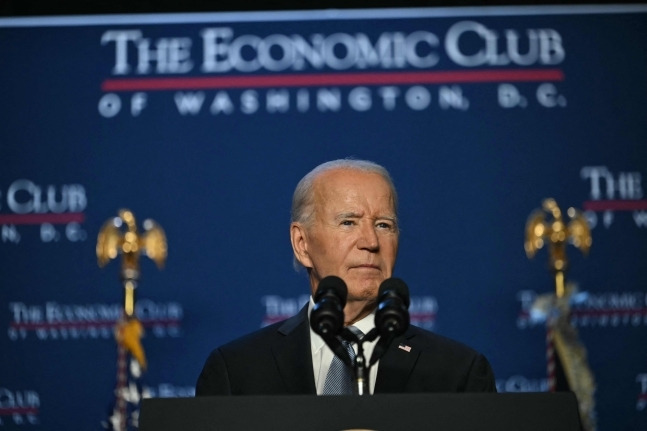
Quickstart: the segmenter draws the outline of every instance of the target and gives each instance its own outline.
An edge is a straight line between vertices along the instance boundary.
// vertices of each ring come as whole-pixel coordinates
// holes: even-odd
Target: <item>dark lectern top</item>
[[[248,431],[252,430],[311,431],[334,431],[354,429],[388,431],[394,430],[477,431],[581,431],[577,400],[572,392],[559,393],[443,394],[379,394],[368,396],[249,396],[144,399],[142,403],[139,431]]]

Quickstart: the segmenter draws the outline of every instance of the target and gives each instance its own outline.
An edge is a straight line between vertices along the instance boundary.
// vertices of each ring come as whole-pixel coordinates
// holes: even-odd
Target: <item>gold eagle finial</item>
[[[592,241],[591,233],[588,223],[581,212],[572,207],[567,210],[567,214],[570,220],[566,223],[556,202],[553,198],[548,198],[543,201],[541,209],[533,210],[527,220],[525,230],[525,239],[524,246],[527,256],[531,259],[546,242],[549,244],[550,265],[552,270],[563,279],[563,273],[567,267],[566,246],[568,242],[572,243],[575,247],[581,250],[584,255],[588,254]],[[557,291],[558,297],[562,297],[564,289],[563,284],[558,279]],[[545,217],[550,214],[550,218]]]
[[[104,267],[111,260],[121,254],[123,258],[122,269],[126,272],[139,270],[138,261],[140,254],[144,254],[154,261],[158,268],[163,268],[167,255],[167,242],[164,230],[154,220],[148,219],[143,222],[144,234],[138,234],[135,218],[132,212],[127,209],[121,209],[118,216],[106,221],[99,232],[96,251],[99,266]],[[130,278],[124,274],[125,278]]]
[[[124,309],[127,316],[132,316],[134,312],[134,292],[139,275],[139,258],[142,253],[154,261],[158,268],[163,268],[167,255],[167,240],[163,229],[154,220],[148,219],[143,222],[144,233],[140,235],[137,230],[136,221],[132,212],[127,209],[120,209],[117,217],[111,218],[104,223],[98,235],[96,250],[98,265],[102,268],[111,260],[121,255],[122,259],[121,277],[126,291]]]

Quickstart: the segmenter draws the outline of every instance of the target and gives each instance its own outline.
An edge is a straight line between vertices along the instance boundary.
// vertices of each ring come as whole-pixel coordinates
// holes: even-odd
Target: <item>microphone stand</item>
[[[369,386],[369,371],[372,364],[367,365],[364,354],[363,343],[366,341],[372,341],[376,339],[378,335],[377,328],[373,328],[368,334],[360,338],[348,328],[344,328],[341,334],[342,338],[348,341],[357,343],[358,351],[353,365],[355,374],[354,391],[357,394],[361,396],[366,395],[370,395]]]
[[[347,351],[335,334],[320,334],[335,355],[342,359],[344,363],[354,369],[355,378],[353,383],[354,393],[361,396],[370,395],[369,384],[369,373],[371,368],[384,354],[395,337],[394,333],[383,334],[380,336],[379,330],[375,327],[360,339],[351,329],[345,328],[340,332],[339,336],[347,341],[356,343],[358,347],[357,354],[354,361],[352,361]],[[364,354],[363,342],[373,342],[379,335],[380,339],[375,347],[373,354],[368,363]]]

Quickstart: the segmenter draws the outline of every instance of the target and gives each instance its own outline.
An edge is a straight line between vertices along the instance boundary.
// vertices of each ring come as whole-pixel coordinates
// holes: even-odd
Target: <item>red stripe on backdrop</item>
[[[72,222],[82,223],[85,219],[85,215],[82,213],[50,213],[36,214],[30,213],[32,214],[0,214],[0,224],[26,225],[31,224],[41,224],[45,223],[56,224],[64,224]]]
[[[558,69],[542,69],[518,70],[495,69],[489,70],[414,72],[339,73],[335,74],[296,74],[241,76],[225,76],[119,79],[108,79],[103,82],[102,91],[146,91],[216,89],[311,86],[338,85],[342,86],[351,85],[444,84],[496,82],[526,82],[549,81],[564,81],[564,73]]]
[[[602,200],[598,201],[584,201],[583,206],[584,210],[597,211],[624,211],[647,210],[647,200]]]

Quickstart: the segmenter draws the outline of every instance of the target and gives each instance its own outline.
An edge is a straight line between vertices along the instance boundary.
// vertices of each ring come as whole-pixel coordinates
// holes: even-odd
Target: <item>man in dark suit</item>
[[[290,235],[296,265],[304,267],[308,275],[313,296],[325,276],[334,275],[343,279],[349,290],[344,312],[344,325],[358,328],[365,334],[373,327],[378,290],[381,283],[392,276],[398,248],[399,233],[397,213],[397,194],[389,174],[383,167],[368,161],[341,159],[319,165],[299,182],[293,196]],[[314,303],[311,295],[310,302],[296,315],[284,321],[269,326],[217,348],[209,356],[197,381],[195,395],[323,394],[326,377],[335,354],[309,326],[309,315]],[[410,325],[406,332],[394,339],[378,362],[369,369],[370,393],[433,392],[496,392],[493,372],[486,358],[474,350],[458,342]],[[363,343],[364,355],[369,359],[378,340]]]

